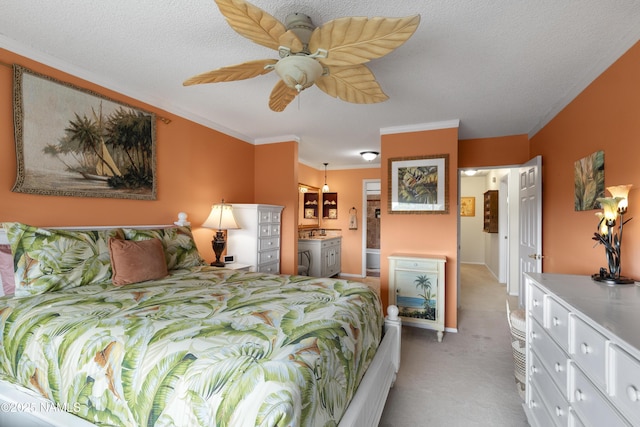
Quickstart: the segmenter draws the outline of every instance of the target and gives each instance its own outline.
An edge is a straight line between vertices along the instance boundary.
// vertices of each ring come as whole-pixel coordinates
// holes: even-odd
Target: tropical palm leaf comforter
[[[381,338],[383,321],[379,298],[366,285],[342,280],[241,272],[199,266],[188,269],[173,270],[167,278],[118,287],[108,283],[97,283],[20,298],[0,298],[0,374],[3,379],[24,385],[98,425],[108,426],[332,426],[338,423],[376,351]]]

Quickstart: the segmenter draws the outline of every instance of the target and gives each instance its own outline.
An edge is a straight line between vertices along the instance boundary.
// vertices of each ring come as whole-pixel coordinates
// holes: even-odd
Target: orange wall
[[[500,137],[463,140],[459,141],[458,148],[458,168],[479,167],[510,166],[523,164],[530,159],[529,152],[529,140],[526,134],[507,136]]]
[[[338,218],[334,220],[322,219],[322,227],[326,228],[341,229],[342,245],[341,270],[343,274],[362,276],[362,258],[363,246],[362,242],[363,184],[363,179],[380,179],[380,168],[364,168],[362,169],[336,170],[328,171],[327,183],[329,184],[331,192],[338,192]],[[349,230],[349,211],[352,207],[356,207],[358,230]]]
[[[388,135],[382,135],[381,202],[382,207],[381,214],[381,273],[380,288],[384,306],[388,304],[388,284],[389,267],[387,257],[393,253],[407,253],[441,255],[447,256],[446,272],[445,327],[457,328],[457,208],[458,193],[457,189],[458,133],[457,127],[444,129]],[[448,184],[449,190],[449,214],[390,214],[386,208],[389,198],[387,185],[389,177],[387,165],[389,158],[407,157],[439,154],[449,154]]]
[[[41,226],[85,225],[162,224],[171,223],[177,219],[177,213],[182,210],[189,215],[198,247],[204,258],[211,261],[214,257],[210,242],[214,232],[199,227],[209,214],[211,205],[221,200],[254,202],[254,146],[227,135],[172,115],[153,107],[6,51],[0,48],[0,63],[17,63],[38,72],[105,95],[113,99],[150,111],[173,120],[169,125],[156,121],[157,157],[157,201],[146,201],[119,199],[43,196],[10,192],[16,177],[16,161],[13,124],[12,89],[12,69],[6,66],[0,66],[0,148],[0,221],[19,221]]]
[[[640,157],[640,43],[637,43],[577,97],[546,126],[531,139],[532,155],[542,155],[543,175],[543,272],[586,274],[596,273],[600,266],[606,266],[604,249],[600,246],[595,247],[591,237],[596,230],[597,222],[594,210],[578,212],[574,210],[574,185],[573,170],[574,162],[598,150],[605,150],[605,185],[632,184],[636,187],[630,192],[629,217],[638,217],[625,225],[622,249],[622,274],[640,280],[640,219],[637,214],[640,210],[640,169],[637,164]]]
[[[298,200],[298,170],[298,142],[284,142],[256,146],[254,196],[255,203],[273,204],[285,206],[282,212],[281,239],[281,272],[285,274],[295,274],[297,270],[297,242]]]

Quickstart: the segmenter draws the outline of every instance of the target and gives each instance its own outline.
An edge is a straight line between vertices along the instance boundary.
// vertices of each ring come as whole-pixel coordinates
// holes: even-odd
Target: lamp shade
[[[622,210],[626,210],[628,206],[628,194],[632,186],[633,185],[619,185],[615,186],[607,187],[607,190],[611,193],[612,197],[616,198],[621,198],[617,207],[617,208]]]
[[[220,204],[213,205],[210,214],[202,225],[201,227],[219,230],[238,229],[239,227],[233,214],[232,205],[223,203],[224,201]]]

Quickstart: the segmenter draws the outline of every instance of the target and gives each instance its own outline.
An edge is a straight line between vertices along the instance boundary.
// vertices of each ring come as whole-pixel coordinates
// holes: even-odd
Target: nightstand
[[[252,270],[252,266],[248,264],[244,264],[235,262],[233,263],[226,263],[224,267],[220,267],[218,268],[231,269],[241,271],[245,271],[249,272]]]

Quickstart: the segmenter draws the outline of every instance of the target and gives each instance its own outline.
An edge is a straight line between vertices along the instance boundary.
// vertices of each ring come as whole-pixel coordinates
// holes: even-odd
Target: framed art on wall
[[[16,181],[12,191],[16,192],[43,195],[156,200],[156,160],[155,115],[151,113],[108,98],[102,95],[32,71],[18,65],[13,65],[14,86],[13,90],[15,134],[17,165]]]
[[[390,158],[388,178],[389,196],[388,209],[389,213],[443,214],[447,214],[449,210],[448,193],[448,166],[449,154],[428,156],[396,158]]]
[[[460,204],[460,216],[466,216],[471,217],[475,216],[475,197],[461,197]]]

